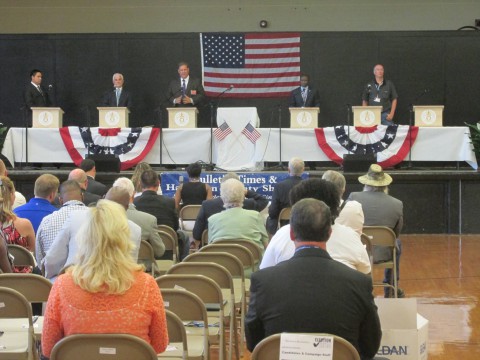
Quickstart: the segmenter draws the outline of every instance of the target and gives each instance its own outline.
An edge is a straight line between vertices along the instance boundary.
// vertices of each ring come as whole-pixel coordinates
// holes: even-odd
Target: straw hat
[[[380,187],[383,186],[388,186],[392,181],[391,176],[384,172],[381,166],[377,164],[372,164],[369,169],[367,174],[359,177],[358,180],[361,184]]]

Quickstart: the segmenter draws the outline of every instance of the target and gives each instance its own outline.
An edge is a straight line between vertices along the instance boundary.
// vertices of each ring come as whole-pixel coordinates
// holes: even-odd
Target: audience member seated
[[[365,247],[361,241],[360,235],[349,227],[335,223],[332,227],[332,233],[326,245],[326,249],[331,258],[363,273],[367,274],[371,272],[371,267],[369,257]],[[292,205],[305,198],[313,198],[325,202],[330,209],[332,221],[338,216],[339,198],[337,190],[334,184],[325,180],[317,179],[308,179],[300,183],[290,191],[290,200]],[[260,267],[261,269],[273,266],[283,261],[290,259],[295,253],[295,247],[290,238],[291,230],[291,226],[287,224],[278,230],[270,242],[268,247],[265,252]]]
[[[157,221],[157,225],[166,225],[177,231],[179,242],[179,251],[181,260],[189,254],[189,238],[183,231],[179,230],[179,221],[178,214],[175,207],[175,203],[174,199],[162,195],[158,195],[157,192],[160,185],[159,177],[155,171],[151,170],[146,170],[141,174],[142,194],[134,199],[134,204],[138,210],[148,213],[156,217]]]
[[[350,200],[344,201],[343,198],[346,186],[346,181],[344,175],[336,171],[328,170],[323,174],[322,179],[332,182],[336,187],[339,194],[340,200],[340,212],[338,216],[335,220],[335,224],[341,224],[350,227],[354,230],[360,235],[362,234],[364,221],[364,214],[362,209],[362,205],[358,201]]]
[[[131,179],[133,184],[134,184],[135,190],[135,197],[140,196],[142,193],[142,189],[141,176],[144,171],[148,170],[152,170],[152,168],[149,163],[145,162],[141,162],[136,165]]]
[[[58,210],[52,203],[55,199],[57,195],[59,186],[59,180],[56,176],[49,174],[43,174],[36,179],[34,187],[34,197],[29,202],[14,209],[14,213],[18,216],[28,219],[31,221],[35,233],[36,233],[40,224],[44,217]]]
[[[19,206],[26,204],[26,199],[23,194],[17,191],[15,191],[15,199],[13,203],[12,204],[12,209],[16,209]],[[5,163],[0,158],[0,176],[3,176],[8,177],[8,172],[6,168]]]
[[[402,249],[401,245],[401,241],[399,237],[403,226],[403,202],[393,197],[388,194],[388,186],[392,181],[391,176],[384,172],[381,166],[373,163],[368,170],[367,174],[358,178],[359,182],[364,185],[363,192],[354,192],[350,194],[349,200],[355,200],[362,204],[365,217],[364,225],[369,226],[385,226],[391,228],[395,233],[397,237],[396,243],[397,245],[396,257],[397,273],[397,281],[399,280],[400,272],[400,257]],[[385,269],[384,283],[392,284],[392,269]],[[398,288],[397,297],[404,297],[405,295],[403,290]],[[385,287],[385,297],[390,297],[390,289]]]
[[[339,336],[350,342],[358,351],[362,359],[370,359],[375,356],[379,348],[382,335],[380,323],[372,292],[373,290],[371,277],[349,268],[332,259],[326,249],[332,229],[333,220],[328,205],[318,200],[309,198],[298,201],[292,208],[290,224],[290,236],[296,250],[292,258],[273,267],[254,272],[251,279],[250,301],[245,321],[247,347],[251,352],[259,342],[270,335],[285,332],[316,333],[327,333]]]
[[[77,182],[73,180],[67,180],[61,184],[59,198],[61,208],[49,215],[45,216],[41,222],[36,235],[35,249],[35,253],[38,266],[42,269],[44,257],[71,213],[87,209],[85,205],[82,201],[83,197],[82,190]]]
[[[121,177],[114,182],[113,187],[118,187],[127,191],[129,195],[129,203],[127,211],[127,218],[141,227],[141,239],[145,240],[151,244],[153,248],[155,257],[156,259],[160,259],[165,253],[165,246],[157,230],[157,221],[155,216],[142,211],[137,210],[133,203],[135,191],[132,181],[125,177]]]
[[[193,230],[193,237],[196,242],[198,248],[204,229],[208,229],[208,220],[212,215],[225,210],[223,201],[221,197],[217,197],[212,199],[203,201],[199,214],[197,216]],[[268,199],[252,190],[245,189],[245,198],[243,204],[243,208],[249,210],[254,210],[261,212],[268,204]],[[240,180],[239,176],[233,172],[229,172],[221,179],[221,183],[229,179],[233,179]]]
[[[33,252],[35,248],[35,233],[30,220],[18,217],[12,211],[12,205],[15,200],[15,189],[12,181],[8,177],[0,176],[0,230],[2,238],[9,244],[19,245]],[[22,266],[14,266],[14,272],[32,272],[33,268]],[[0,241],[4,241],[1,238]]]
[[[276,232],[278,227],[278,219],[282,209],[290,206],[289,195],[290,190],[297,184],[302,181],[301,175],[304,171],[304,161],[299,158],[293,158],[289,161],[288,168],[290,177],[276,184],[273,191],[272,198],[269,208],[269,217],[267,218],[266,227],[269,234],[273,236]]]
[[[64,337],[75,334],[102,333],[122,333],[138,336],[152,345],[156,353],[164,352],[168,344],[168,337],[164,304],[161,294],[153,277],[143,272],[143,266],[137,264],[131,255],[134,247],[129,237],[129,228],[124,210],[120,205],[108,200],[100,200],[96,207],[88,208],[89,214],[85,224],[79,230],[77,239],[78,243],[78,254],[76,264],[66,270],[65,274],[59,276],[52,289],[47,303],[42,336],[42,351],[44,356],[49,357],[53,346]]]
[[[242,208],[244,202],[245,190],[243,183],[235,179],[230,179],[223,182],[220,189],[221,196],[226,210],[211,216],[208,222],[208,242],[211,243],[221,239],[246,239],[255,242],[262,248],[266,248],[268,244],[268,238],[261,214],[253,210],[246,210]]]
[[[107,186],[103,184],[95,179],[96,173],[96,165],[94,160],[87,158],[82,161],[80,165],[80,169],[84,170],[87,176],[88,180],[88,184],[86,190],[88,192],[98,195],[102,197],[106,194],[107,190]]]
[[[102,197],[87,191],[88,182],[88,178],[85,172],[81,169],[73,169],[69,175],[68,180],[73,180],[78,183],[82,190],[83,196],[83,200],[84,204],[88,206],[96,203]]]
[[[177,187],[176,192],[174,197],[177,210],[180,210],[182,206],[193,205],[201,205],[204,200],[210,199],[213,197],[212,192],[210,185],[201,182],[200,177],[202,169],[201,165],[197,162],[189,165],[186,169],[188,176],[188,182],[182,183]]]
[[[45,257],[44,262],[45,276],[53,281],[63,268],[67,267],[75,263],[78,250],[78,243],[76,240],[79,230],[83,224],[87,222],[91,213],[87,207],[85,210],[73,212],[66,221],[53,242]],[[109,189],[106,195],[106,199],[117,203],[122,206],[125,210],[128,208],[129,200],[128,192],[124,189],[118,187]],[[132,252],[132,258],[137,261],[141,238],[141,228],[132,221],[128,220],[129,236],[131,241],[134,246]]]

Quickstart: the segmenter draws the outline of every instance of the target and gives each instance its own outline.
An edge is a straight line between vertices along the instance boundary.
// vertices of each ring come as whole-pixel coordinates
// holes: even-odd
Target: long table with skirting
[[[454,127],[428,128],[419,128],[418,137],[412,147],[411,161],[466,162],[473,168],[477,169],[477,163],[469,137],[470,133],[468,127]],[[162,134],[163,143],[162,152],[162,164],[188,164],[200,160],[206,162],[210,162],[210,128],[199,128],[197,129],[163,129]],[[279,137],[279,128],[257,128],[261,136],[254,144],[245,138],[236,137],[250,154],[248,163],[239,162],[235,163],[236,154],[230,154],[233,161],[222,165],[217,163],[217,149],[222,149],[221,157],[225,159],[225,149],[217,139],[213,136],[213,161],[218,166],[227,170],[260,170],[263,166],[263,162],[276,162],[280,160]],[[45,129],[29,128],[28,133],[28,162],[33,163],[72,163],[72,159],[67,151],[59,133],[59,129]],[[296,156],[308,161],[331,161],[319,146],[313,129],[281,129],[282,139],[281,160],[286,161]],[[25,162],[25,128],[10,128],[7,134],[2,152],[11,164]],[[153,165],[160,164],[160,138],[157,138],[155,144],[143,160]]]

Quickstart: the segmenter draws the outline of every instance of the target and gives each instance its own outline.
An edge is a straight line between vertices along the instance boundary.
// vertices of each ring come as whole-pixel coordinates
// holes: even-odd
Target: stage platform
[[[478,202],[480,190],[480,173],[469,167],[461,166],[457,168],[457,164],[445,164],[443,168],[419,167],[408,168],[409,164],[404,162],[399,169],[389,169],[388,173],[394,178],[390,190],[391,194],[404,202],[404,233],[415,234],[480,234],[480,223],[478,219]],[[29,199],[33,196],[33,185],[36,178],[43,173],[50,173],[58,177],[62,181],[67,179],[69,171],[75,167],[72,165],[64,167],[45,167],[41,169],[21,169],[17,168],[9,170],[9,175],[15,182],[17,189]],[[124,171],[120,173],[99,172],[96,176],[98,180],[108,185],[112,184],[115,179],[121,176],[131,177],[133,171]],[[361,186],[357,180],[362,173],[348,172],[344,174],[347,180],[347,193],[354,191],[361,191]],[[321,177],[324,171],[330,169],[339,171],[341,169],[331,163],[316,163],[316,170],[306,170],[310,177]],[[152,166],[155,170],[163,174],[183,172],[185,168],[178,166],[175,170]],[[286,170],[277,169],[273,171],[264,171],[260,174],[280,173]],[[212,172],[206,171],[201,174],[217,174],[217,171]]]

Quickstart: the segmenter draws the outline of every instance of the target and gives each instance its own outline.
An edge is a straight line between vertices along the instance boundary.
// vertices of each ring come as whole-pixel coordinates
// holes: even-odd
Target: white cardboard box
[[[377,355],[385,357],[391,360],[426,360],[428,357],[427,347],[428,337],[428,320],[417,313],[417,303],[415,298],[399,299],[393,299],[375,298],[375,302],[378,308],[382,331],[382,340]]]

